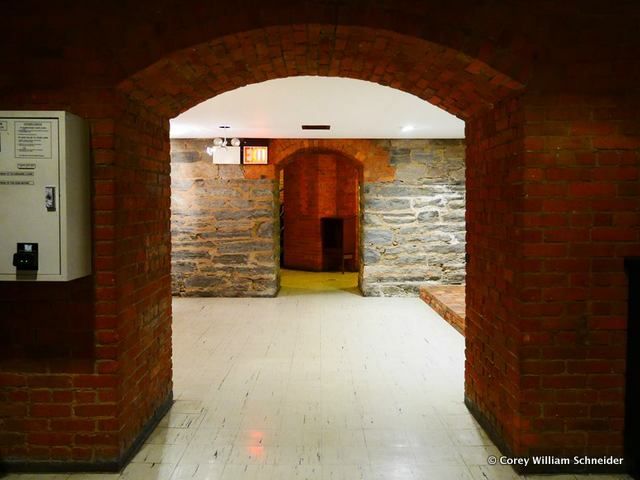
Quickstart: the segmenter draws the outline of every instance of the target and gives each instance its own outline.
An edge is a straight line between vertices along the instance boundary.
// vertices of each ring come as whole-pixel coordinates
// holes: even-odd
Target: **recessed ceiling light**
[[[414,130],[416,128],[412,125],[406,125],[402,127],[401,131],[404,133],[409,132]]]

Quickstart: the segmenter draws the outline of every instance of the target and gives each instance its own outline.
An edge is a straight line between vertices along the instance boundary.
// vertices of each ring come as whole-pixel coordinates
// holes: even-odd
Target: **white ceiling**
[[[207,138],[218,137],[263,138],[464,138],[464,121],[413,95],[374,83],[346,78],[301,76],[272,80],[246,86],[224,93],[199,104],[171,120],[170,138]],[[330,131],[301,130],[301,124],[331,124]],[[220,129],[220,125],[230,125],[230,129]]]

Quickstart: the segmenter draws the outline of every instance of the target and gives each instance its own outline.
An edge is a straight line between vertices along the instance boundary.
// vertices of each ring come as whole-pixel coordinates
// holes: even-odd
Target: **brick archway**
[[[293,159],[296,154],[307,151],[318,151],[323,150],[338,153],[362,166],[363,181],[390,181],[394,179],[395,170],[389,163],[389,151],[377,144],[375,140],[361,139],[342,140],[324,139],[277,139],[271,141],[269,153],[270,159],[270,165],[262,166],[253,166],[244,169],[244,178],[276,178],[276,171],[280,165]]]
[[[518,105],[517,97],[524,91],[522,84],[482,62],[453,49],[424,40],[385,30],[350,26],[295,25],[284,27],[268,27],[220,38],[172,53],[120,83],[119,88],[131,101],[154,115],[166,120],[208,98],[247,84],[290,75],[316,75],[341,76],[381,83],[415,95],[467,120],[467,133],[475,142],[468,149],[467,162],[473,172],[486,174],[486,167],[475,164],[487,160],[481,156],[489,151],[487,145],[497,141],[515,148],[519,139],[518,130],[508,123],[502,124],[499,119],[510,116],[508,109]],[[501,300],[483,291],[470,293],[469,309],[478,316],[471,315],[467,339],[470,363],[467,369],[467,399],[478,417],[486,420],[487,427],[511,449],[519,449],[518,408],[504,393],[517,390],[517,379],[504,372],[493,371],[495,381],[501,388],[489,388],[483,372],[491,368],[496,355],[519,372],[518,357],[502,353],[509,343],[507,338],[498,341],[483,336],[487,329],[486,323],[509,323],[511,316],[503,313],[497,319],[490,313],[501,308]],[[519,256],[516,244],[510,257],[499,257],[505,249],[494,247],[478,248],[472,240],[468,246],[484,278],[499,276],[508,263]],[[476,182],[477,190],[467,192],[470,197],[485,195],[484,191],[495,191],[494,181],[516,167],[516,162],[498,165],[502,171]],[[469,230],[482,240],[497,233],[491,222],[476,225],[474,221],[478,216],[469,216]],[[480,283],[472,267],[468,274],[469,284]],[[357,158],[361,156],[355,143],[348,155]],[[139,185],[131,184],[132,196],[136,197]],[[138,408],[135,401],[127,406],[133,411]],[[478,208],[485,214],[485,203],[480,202]],[[502,230],[499,235],[508,238],[509,232]],[[136,117],[136,128],[144,127]],[[498,197],[510,195],[505,189]],[[503,221],[495,220],[503,230]],[[482,358],[475,357],[482,351]]]
[[[210,97],[253,83],[290,76],[311,75],[343,77],[371,81],[411,93],[464,119],[469,118],[524,89],[522,83],[496,70],[484,62],[447,47],[417,38],[385,30],[362,27],[302,24],[283,27],[269,27],[223,37],[170,54],[120,83],[119,88],[129,96],[165,118],[173,117]]]
[[[467,191],[471,202],[477,199],[476,210],[468,209],[468,231],[473,233],[467,245],[473,259],[468,272],[468,284],[481,286],[487,279],[498,278],[515,267],[510,264],[520,258],[519,244],[504,247],[516,226],[513,218],[498,217],[486,222],[486,217],[507,202],[515,208],[512,186],[503,184],[502,178],[514,175],[522,157],[511,155],[520,147],[521,133],[511,118],[519,112],[519,96],[525,91],[522,83],[459,51],[421,39],[385,30],[350,26],[294,25],[285,27],[268,27],[228,36],[174,52],[121,82],[118,87],[132,103],[164,121],[212,96],[252,83],[292,75],[314,75],[341,76],[376,82],[402,90],[437,105],[467,121],[467,135],[473,140],[467,151],[468,178],[471,188]],[[495,329],[506,330],[513,317],[504,307],[504,300],[481,288],[469,292],[467,341],[466,398],[471,409],[503,447],[510,451],[520,451],[521,441],[519,397],[519,378],[511,375],[509,371],[520,371],[519,354],[510,351],[511,339],[491,336],[486,333]],[[354,158],[361,156],[356,142],[346,154]],[[496,357],[509,368],[495,369]],[[132,184],[132,194],[136,196],[139,185]],[[263,172],[268,177],[273,174],[271,167]],[[136,117],[136,128],[145,128]],[[491,238],[496,245],[483,244]],[[494,203],[483,200],[488,194]],[[135,401],[127,407],[137,408]],[[517,295],[515,290],[504,295]]]
[[[334,142],[318,142],[304,139],[299,141],[284,140],[288,143],[291,142],[293,146],[290,144],[284,148],[279,145],[285,142],[279,141],[276,143],[282,150],[274,152],[273,147],[271,150],[271,159],[277,170],[284,168],[290,163],[298,160],[300,156],[311,153],[322,153],[333,154],[341,157],[341,159],[354,165],[362,170],[365,162],[365,155],[348,146],[340,145],[337,141],[335,146],[328,146]]]
[[[94,266],[92,308],[80,309],[75,299],[59,298],[45,306],[61,314],[73,310],[93,323],[93,350],[88,363],[71,355],[62,362],[39,363],[25,357],[5,367],[0,378],[3,417],[0,430],[8,443],[0,444],[0,455],[11,465],[72,463],[87,468],[118,467],[171,402],[169,179],[168,119],[208,97],[254,82],[291,75],[330,75],[370,80],[412,93],[467,120],[468,277],[466,403],[506,453],[566,455],[621,454],[623,439],[627,283],[623,268],[624,257],[640,255],[639,219],[640,137],[638,133],[639,75],[635,64],[638,41],[633,25],[638,11],[621,5],[609,16],[602,15],[598,1],[547,5],[530,15],[531,2],[517,2],[508,10],[494,2],[478,2],[467,10],[458,2],[354,2],[283,2],[262,4],[257,10],[243,2],[222,18],[216,8],[197,2],[140,2],[125,11],[108,4],[99,13],[86,2],[69,7],[62,18],[54,7],[31,8],[30,1],[11,7],[4,53],[8,70],[0,79],[4,109],[67,109],[92,121]],[[33,298],[56,299],[55,290],[22,291],[2,286],[2,305],[9,314]],[[22,31],[34,32],[22,43]]]
[[[275,140],[276,150],[271,149],[270,156],[277,178],[282,170],[286,169],[288,165],[298,161],[304,161],[305,155],[322,154],[332,155],[353,166],[357,171],[360,184],[364,181],[366,171],[370,176],[374,174],[369,171],[383,168],[392,175],[392,169],[388,164],[388,153],[381,150],[382,155],[376,155],[374,143],[368,147],[375,152],[364,152],[342,144],[352,142],[316,141],[304,139],[300,140]]]
[[[277,140],[271,143],[276,146],[274,154],[270,156],[280,182],[280,205],[281,217],[284,227],[281,231],[281,256],[283,268],[321,271],[328,268],[322,246],[322,216],[348,217],[353,221],[349,236],[353,242],[353,250],[349,250],[353,257],[349,264],[359,272],[361,279],[363,265],[359,258],[362,251],[362,238],[361,216],[363,205],[363,187],[364,172],[371,171],[371,159],[376,160],[375,144],[370,145],[371,152],[357,150],[343,141]],[[340,264],[336,257],[332,263],[334,268],[339,268]],[[353,143],[366,143],[362,141]]]

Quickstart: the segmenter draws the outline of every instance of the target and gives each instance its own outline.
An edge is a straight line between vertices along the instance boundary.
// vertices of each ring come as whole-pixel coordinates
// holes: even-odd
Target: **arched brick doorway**
[[[145,109],[165,121],[205,99],[246,84],[285,76],[316,74],[347,77],[372,81],[403,90],[436,104],[467,121],[467,136],[472,139],[467,151],[468,181],[476,189],[467,191],[470,202],[490,195],[496,205],[481,201],[468,211],[472,265],[468,273],[471,286],[480,275],[485,282],[515,268],[510,264],[518,257],[518,245],[513,244],[505,250],[511,229],[515,229],[514,219],[495,218],[487,222],[486,215],[493,215],[492,209],[512,201],[512,190],[502,183],[504,178],[514,174],[520,157],[509,154],[517,151],[521,139],[514,118],[520,108],[518,98],[523,89],[523,84],[481,62],[452,49],[423,40],[387,31],[358,27],[341,27],[337,29],[320,25],[299,25],[290,27],[271,27],[228,36],[175,52],[132,76],[119,85],[121,91]],[[469,326],[467,332],[468,365],[466,375],[466,397],[471,408],[506,448],[516,450],[520,448],[519,410],[512,401],[519,396],[518,378],[509,375],[509,371],[519,371],[519,357],[510,351],[511,338],[485,337],[487,330],[506,330],[512,316],[505,312],[495,315],[503,307],[502,300],[482,289],[469,292]],[[496,358],[507,368],[494,369]],[[495,245],[483,244],[489,237],[496,241]],[[350,156],[358,158],[357,152],[350,152]],[[491,382],[486,372],[492,370]]]
[[[488,173],[483,166],[475,172],[473,167],[488,151],[484,143],[495,141],[493,136],[515,149],[519,140],[516,129],[509,124],[510,109],[516,109],[519,103],[514,99],[523,88],[522,84],[479,61],[448,48],[423,40],[387,31],[358,27],[324,27],[320,25],[298,25],[300,26],[264,28],[222,38],[173,53],[129,78],[119,86],[124,93],[164,119],[172,117],[205,99],[248,83],[293,75],[316,74],[348,77],[373,81],[403,90],[436,104],[468,121],[467,134],[474,144],[468,148],[467,161],[470,168],[469,181],[479,190],[468,192],[470,202],[484,190],[497,192],[496,201],[501,202],[510,192],[493,182],[509,173],[517,165],[502,163],[497,172]],[[474,325],[482,332],[485,322],[508,324],[508,315],[490,319],[492,309],[501,309],[500,300],[488,296],[486,292],[470,292],[469,311],[487,312],[474,318],[471,313],[468,333],[469,353],[482,352],[484,359],[476,358],[467,368],[467,399],[488,422],[510,447],[519,439],[515,419],[520,414],[503,391],[517,391],[517,379],[509,377],[508,371],[494,372],[495,380],[504,390],[489,388],[483,372],[491,368],[495,354],[514,370],[518,371],[517,357],[506,354],[510,340],[505,338],[498,345],[474,332]],[[505,251],[495,246],[476,247],[471,240],[468,247],[473,259],[469,274],[469,284],[474,284],[474,264],[481,268],[485,280],[510,269],[508,259],[500,255]],[[469,231],[480,239],[496,235],[504,242],[509,232],[493,230],[491,223],[474,224],[473,210],[469,210]],[[471,177],[477,174],[480,178],[475,183]],[[507,151],[498,151],[502,157]]]
[[[327,222],[322,218],[333,217],[341,219],[340,237],[344,237],[346,243],[344,252],[351,256],[345,267],[351,271],[360,271],[359,257],[361,250],[361,187],[363,176],[363,166],[361,162],[338,151],[319,148],[300,149],[280,160],[274,159],[280,179],[281,245],[281,267],[317,271],[344,269],[345,265],[337,251],[324,251],[323,246],[325,236],[335,236],[324,230],[333,222]]]
[[[94,172],[94,346],[90,366],[72,361],[51,366],[18,364],[3,369],[3,401],[15,421],[1,423],[11,443],[0,448],[8,463],[69,461],[89,467],[103,463],[112,467],[125,458],[144,428],[167,404],[171,390],[170,357],[168,118],[213,95],[255,81],[300,74],[338,75],[374,81],[413,93],[467,120],[467,172],[469,251],[467,307],[467,351],[466,394],[470,406],[508,453],[619,454],[621,450],[627,291],[622,259],[640,254],[638,176],[639,152],[637,70],[621,76],[620,65],[633,65],[638,37],[631,37],[634,16],[624,15],[624,8],[601,25],[590,9],[567,5],[576,29],[565,29],[567,12],[550,6],[531,17],[526,1],[507,11],[494,4],[479,3],[460,15],[460,5],[413,2],[387,8],[379,4],[265,4],[257,11],[241,5],[221,19],[219,10],[189,2],[158,7],[142,0],[125,13],[115,9],[95,12],[85,4],[70,8],[62,20],[58,12],[12,6],[17,22],[8,27],[35,32],[30,44],[7,43],[6,60],[14,69],[2,77],[2,99],[6,109],[68,109],[92,120]],[[31,391],[44,387],[57,402],[52,409],[30,399]],[[575,31],[600,33],[576,46]],[[3,288],[3,305],[22,300]],[[78,23],[82,28],[68,29],[65,21]],[[51,308],[68,309],[70,301]],[[56,19],[44,26],[41,18]],[[76,399],[70,388],[82,391]]]
[[[284,27],[269,27],[223,37],[173,53],[130,77],[118,86],[121,90],[165,118],[170,118],[213,96],[252,83],[290,76],[305,75],[337,76],[371,81],[411,93],[464,119],[474,116],[522,90],[522,83],[494,69],[484,62],[447,47],[416,38],[384,30],[360,27],[309,25],[302,24]]]

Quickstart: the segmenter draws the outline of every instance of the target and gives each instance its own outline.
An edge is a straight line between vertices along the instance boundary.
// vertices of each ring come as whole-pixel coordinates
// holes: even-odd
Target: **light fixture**
[[[241,143],[241,139],[235,138],[228,139],[225,137],[217,137],[213,139],[213,145],[206,147],[206,153],[211,156],[214,163],[217,163],[214,157],[216,150],[221,149],[226,151],[227,147],[240,147]]]
[[[414,126],[409,124],[402,127],[401,131],[404,133],[410,132],[414,130],[415,128]]]
[[[225,148],[229,146],[235,147],[239,147],[241,144],[241,140],[235,137],[230,139],[225,138],[221,137],[217,137],[213,139],[213,148]]]

